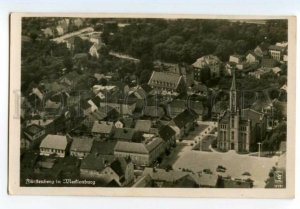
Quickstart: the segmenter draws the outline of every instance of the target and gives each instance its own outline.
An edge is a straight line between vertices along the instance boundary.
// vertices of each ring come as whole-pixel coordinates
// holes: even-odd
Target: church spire
[[[230,91],[236,91],[236,87],[235,74],[235,69],[232,69],[232,73],[233,77],[231,86]]]
[[[237,110],[237,95],[236,86],[235,73],[235,69],[232,69],[232,76],[233,74],[232,82],[230,90],[230,109],[231,113],[235,113]]]

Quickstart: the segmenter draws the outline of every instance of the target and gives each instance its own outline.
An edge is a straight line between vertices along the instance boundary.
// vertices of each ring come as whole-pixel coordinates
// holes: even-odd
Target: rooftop
[[[40,145],[40,148],[45,148],[56,149],[65,150],[67,146],[68,142],[67,138],[66,136],[58,135],[51,135],[49,134],[43,139]]]

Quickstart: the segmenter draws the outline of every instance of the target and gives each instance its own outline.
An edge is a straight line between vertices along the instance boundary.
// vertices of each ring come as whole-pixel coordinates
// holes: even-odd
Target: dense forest
[[[196,20],[184,19],[176,20],[150,19],[146,21],[133,22],[120,30],[110,27],[103,31],[102,37],[104,42],[113,50],[131,55],[135,57],[140,58],[146,55],[151,59],[157,59],[169,62],[185,62],[191,64],[198,58],[204,55],[211,54],[215,54],[223,61],[228,61],[229,55],[234,53],[241,54],[253,49],[263,41],[271,43],[287,41],[287,21],[283,20],[270,20],[263,24],[249,24],[238,22],[231,22],[227,20]]]
[[[215,54],[223,61],[228,61],[229,55],[234,53],[243,54],[249,50],[253,49],[262,41],[271,43],[287,41],[287,21],[281,20],[270,20],[263,24],[250,24],[225,20],[203,20],[181,19],[174,20],[162,19],[121,19],[115,20],[93,19],[84,19],[83,27],[90,26],[97,30],[102,32],[101,39],[106,45],[99,49],[100,57],[97,59],[88,55],[83,64],[91,73],[97,72],[102,73],[112,72],[116,74],[116,78],[123,78],[127,75],[135,74],[141,83],[147,83],[153,69],[153,60],[160,60],[165,62],[180,63],[182,62],[190,64],[203,55],[211,54]],[[29,84],[33,82],[36,83],[43,79],[54,79],[59,77],[62,68],[66,68],[69,70],[74,70],[75,64],[73,59],[75,54],[82,53],[87,53],[91,43],[80,38],[75,38],[75,48],[71,51],[67,49],[66,44],[58,44],[53,42],[44,36],[41,29],[55,25],[61,18],[25,18],[22,22],[22,86],[22,90],[27,89]],[[140,59],[140,63],[134,63],[123,60],[119,60],[109,55],[110,51],[127,54]],[[219,82],[221,87],[228,87],[227,81],[223,79]],[[118,23],[124,23],[124,27],[118,27]],[[250,82],[251,86],[257,86],[255,82]]]

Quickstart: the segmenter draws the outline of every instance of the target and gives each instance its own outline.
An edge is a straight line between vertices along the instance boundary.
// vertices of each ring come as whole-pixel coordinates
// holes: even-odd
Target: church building
[[[238,104],[238,95],[236,85],[235,77],[235,73],[233,73],[232,85],[229,92],[230,96],[229,109],[222,115],[218,119],[218,132],[217,145],[218,149],[223,151],[234,150],[239,153],[245,153],[250,152],[257,151],[258,147],[257,143],[262,141],[266,134],[266,118],[264,114],[248,108],[240,110]]]

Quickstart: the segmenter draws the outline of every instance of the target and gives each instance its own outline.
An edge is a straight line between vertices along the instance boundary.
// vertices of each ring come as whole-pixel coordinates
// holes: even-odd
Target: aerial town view
[[[20,186],[25,187],[90,187],[201,188],[286,188],[287,121],[288,21],[283,19],[261,20],[129,18],[32,17],[22,17],[20,116],[21,120],[20,145]]]

